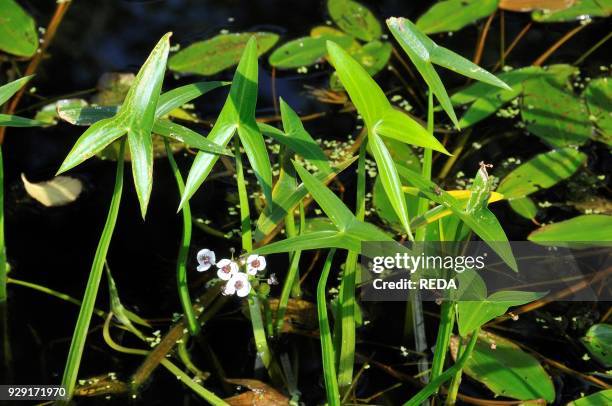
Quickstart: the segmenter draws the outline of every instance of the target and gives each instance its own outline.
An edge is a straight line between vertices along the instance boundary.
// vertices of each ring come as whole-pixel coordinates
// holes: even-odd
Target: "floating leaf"
[[[355,51],[351,53],[352,57],[358,61],[363,66],[370,76],[373,76],[385,68],[391,56],[392,50],[391,43],[374,40],[360,47]]]
[[[473,125],[498,111],[504,105],[523,93],[524,82],[542,77],[546,77],[546,79],[559,85],[564,85],[570,77],[578,73],[577,69],[569,65],[552,65],[544,68],[538,67],[527,67],[500,74],[498,77],[511,87],[511,89],[502,89],[479,81],[456,93],[451,98],[451,102],[455,106],[472,103],[459,122],[460,128],[466,128]]]
[[[612,104],[612,81],[607,77],[604,77],[590,81],[584,93],[588,110],[590,115],[590,119],[594,121],[602,136],[602,140],[610,145],[612,142],[612,113],[610,107]]]
[[[567,406],[600,406],[612,404],[612,389],[608,389],[577,399],[567,404]]]
[[[563,10],[572,6],[577,0],[500,0],[498,7],[503,10],[519,12],[526,12],[536,10],[543,10],[554,11]]]
[[[168,62],[168,68],[176,72],[187,73],[194,73],[204,75],[213,75],[237,64],[238,63],[247,43],[252,36],[256,37],[258,45],[257,51],[257,55],[261,56],[275,45],[279,38],[277,34],[262,32],[255,32],[252,33],[220,34],[210,39],[192,44],[171,57]]]
[[[67,108],[82,108],[87,106],[87,102],[83,99],[63,99],[46,105],[37,112],[35,116],[35,120],[42,122],[48,125],[56,125],[59,117],[58,111],[60,107]]]
[[[436,3],[417,20],[416,25],[420,30],[427,34],[456,31],[489,15],[497,9],[498,0],[444,0]]]
[[[78,179],[65,176],[58,176],[48,181],[33,183],[27,180],[26,176],[22,172],[21,177],[25,190],[31,197],[47,207],[52,207],[65,205],[71,203],[76,200],[83,190],[82,182]]]
[[[351,0],[328,0],[327,5],[330,16],[335,23],[345,32],[359,39],[366,41],[371,41],[378,38],[382,35],[382,28],[377,18],[372,13],[372,12],[358,2]]]
[[[572,175],[586,162],[587,156],[583,153],[573,148],[563,148],[536,155],[535,157],[521,165],[508,174],[500,183],[497,189],[498,192],[503,194],[505,198],[511,200],[524,197],[540,190],[549,188],[560,181],[568,178]]]
[[[592,125],[584,101],[578,98],[567,90],[555,85],[543,78],[534,80],[524,83],[524,95],[521,107],[521,114],[528,130],[553,147],[561,147],[573,145],[582,145],[590,138],[592,131]]]
[[[0,3],[0,50],[18,56],[29,57],[33,56],[37,49],[39,44],[36,24],[32,17],[28,14],[13,0],[2,0]]]
[[[612,241],[612,216],[596,214],[578,216],[568,220],[544,226],[532,232],[528,237],[529,240],[539,243],[553,242],[601,242]]]
[[[523,217],[527,219],[533,220],[537,214],[537,206],[531,198],[527,197],[514,198],[516,199],[509,200],[509,204],[512,209],[517,213]]]
[[[550,403],[554,402],[555,396],[555,389],[551,379],[538,360],[515,344],[501,337],[488,332],[480,334],[475,347],[470,357],[464,366],[463,371],[470,377],[484,384],[497,396],[502,396],[525,401],[542,399]],[[458,339],[454,336],[451,342],[451,354],[456,357]]]
[[[456,126],[458,126],[458,122],[450,100],[443,84],[433,66],[435,64],[445,67],[465,76],[505,89],[509,89],[508,85],[490,73],[457,54],[445,48],[439,46],[422,32],[411,22],[404,18],[391,17],[386,21],[391,32],[413,63],[442,107]]]
[[[353,42],[353,38],[347,35],[321,35],[317,37],[306,37],[295,39],[284,44],[275,50],[269,57],[269,64],[279,69],[290,69],[313,65],[323,59],[327,53],[326,44],[326,40],[333,40],[343,47],[349,47]]]
[[[533,20],[540,22],[564,22],[569,21],[589,19],[592,17],[605,17],[609,16],[612,10],[612,7],[608,0],[575,0],[573,6],[568,8],[557,11],[541,10],[537,10],[532,13]]]
[[[231,406],[285,406],[289,404],[289,399],[279,391],[264,382],[252,379],[225,379],[232,384],[241,387],[245,387],[249,389],[247,392],[224,399],[225,403]]]
[[[601,324],[596,324],[590,327],[586,334],[581,340],[591,355],[599,362],[607,368],[612,367],[612,325],[603,323]]]

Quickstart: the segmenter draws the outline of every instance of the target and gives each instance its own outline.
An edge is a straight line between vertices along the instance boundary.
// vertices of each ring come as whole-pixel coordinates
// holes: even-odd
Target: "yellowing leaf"
[[[83,186],[81,181],[77,179],[65,176],[57,176],[50,180],[36,183],[30,182],[22,172],[21,177],[25,190],[31,197],[47,207],[52,207],[65,205],[71,203],[76,200],[83,190]]]

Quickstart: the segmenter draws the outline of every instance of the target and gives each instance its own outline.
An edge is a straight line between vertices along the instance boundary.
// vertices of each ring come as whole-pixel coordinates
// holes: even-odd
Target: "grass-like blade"
[[[31,127],[42,126],[47,125],[47,123],[35,120],[13,115],[0,114],[0,127]]]
[[[153,132],[173,140],[180,142],[204,152],[232,156],[232,152],[228,149],[211,141],[198,133],[190,129],[167,119],[160,118],[155,121],[153,128]]]
[[[298,163],[294,163],[296,170],[307,189],[314,199],[325,213],[340,231],[345,231],[356,218],[353,214],[336,195]]]
[[[380,137],[374,133],[368,135],[369,143],[368,144],[377,164],[380,178],[383,188],[388,197],[390,202],[404,229],[409,236],[412,236],[405,197],[402,191],[402,186],[401,181],[392,157],[384,143]]]
[[[382,136],[395,139],[405,143],[431,149],[450,155],[450,154],[442,144],[430,133],[426,129],[405,113],[394,109],[389,109],[377,123],[373,131]]]
[[[332,406],[340,406],[340,397],[337,379],[336,377],[335,356],[330,329],[327,311],[326,290],[326,285],[332,264],[335,250],[331,249],[326,259],[317,287],[317,311],[319,323],[322,357],[324,375],[325,387],[327,395],[327,402]]]
[[[279,195],[274,200],[273,207],[269,210],[264,210],[258,219],[255,232],[255,240],[260,241],[267,235],[272,232],[275,228],[281,224],[286,215],[296,208],[299,203],[309,193],[306,187],[302,182],[292,193]],[[321,184],[325,185],[330,182],[340,173],[350,166],[358,157],[353,157],[341,163],[337,166],[333,167],[333,172],[326,174],[320,172],[314,175]]]
[[[331,248],[337,248],[355,251],[359,251],[361,247],[361,240],[352,235],[347,232],[332,230],[328,231],[317,231],[303,234],[296,237],[286,239],[266,245],[255,250],[258,254],[263,255],[286,252],[293,252],[299,250],[309,250]]]
[[[0,105],[4,104],[8,100],[24,86],[28,81],[32,79],[33,76],[27,76],[8,83],[4,85],[0,86]]]
[[[178,87],[162,94],[160,96],[157,104],[155,116],[157,117],[161,117],[169,113],[173,110],[180,107],[196,98],[205,94],[212,90],[228,84],[227,82],[215,81],[208,82],[198,82]]]

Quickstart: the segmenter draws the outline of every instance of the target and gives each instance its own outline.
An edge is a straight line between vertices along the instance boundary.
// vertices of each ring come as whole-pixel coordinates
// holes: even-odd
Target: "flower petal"
[[[259,265],[256,269],[260,271],[263,270],[266,268],[266,261],[265,257],[261,256],[258,257]]]
[[[225,267],[223,266],[229,265],[232,261],[229,259],[223,258],[225,259],[221,259],[218,263],[217,261],[216,265],[219,268]]]
[[[228,281],[231,279],[232,275],[231,273],[226,272],[221,269],[220,268],[217,272],[217,275],[219,279],[223,280]]]
[[[197,271],[199,272],[203,272],[208,270],[212,265],[210,264],[206,264],[204,265],[198,265],[197,267]]]
[[[208,249],[203,249],[197,252],[197,260],[200,265],[213,264],[215,264],[215,258],[216,260],[215,254],[214,252]]]

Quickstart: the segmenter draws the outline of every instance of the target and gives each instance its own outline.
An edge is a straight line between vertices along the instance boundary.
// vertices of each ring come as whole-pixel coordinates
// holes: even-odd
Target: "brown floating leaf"
[[[557,11],[566,9],[572,6],[576,0],[500,0],[498,7],[501,9],[509,11],[524,12],[529,12],[535,10],[542,10]]]
[[[251,379],[226,379],[226,381],[232,384],[248,388],[250,391],[224,399],[225,402],[232,406],[285,406],[289,405],[289,399],[284,395],[270,386],[260,381]]]
[[[293,298],[289,299],[285,313],[285,328],[297,327],[301,329],[314,330],[318,329],[317,309],[314,303],[305,300]],[[279,303],[279,299],[270,299],[269,304],[272,311],[276,312]]]

